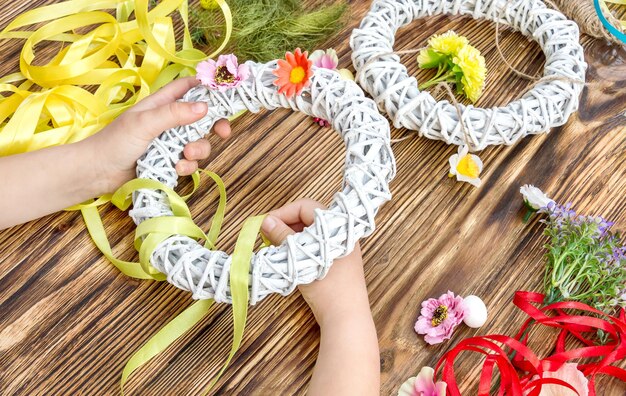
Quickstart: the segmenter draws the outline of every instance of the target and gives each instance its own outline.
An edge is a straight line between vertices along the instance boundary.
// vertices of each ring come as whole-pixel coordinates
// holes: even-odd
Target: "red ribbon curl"
[[[466,351],[479,353],[485,355],[479,381],[478,396],[489,396],[495,367],[499,370],[500,376],[497,396],[539,396],[543,384],[558,384],[579,394],[572,385],[555,378],[544,378],[544,373],[556,371],[567,362],[573,361],[589,380],[589,396],[596,396],[595,383],[597,375],[608,375],[626,382],[626,370],[612,365],[626,357],[626,312],[622,308],[617,316],[611,316],[588,305],[577,302],[561,302],[545,305],[545,294],[523,291],[517,291],[513,300],[514,304],[529,316],[515,337],[500,335],[492,335],[472,337],[461,341],[438,361],[435,371],[447,385],[448,396],[461,396],[454,370],[454,361],[460,353]],[[560,329],[555,342],[553,354],[541,359],[528,347],[529,332],[532,325],[540,325]],[[607,335],[607,342],[600,346],[597,340],[598,330],[602,330]],[[566,341],[573,338],[580,344],[573,349],[566,349]],[[574,310],[575,314],[569,314],[564,310]]]

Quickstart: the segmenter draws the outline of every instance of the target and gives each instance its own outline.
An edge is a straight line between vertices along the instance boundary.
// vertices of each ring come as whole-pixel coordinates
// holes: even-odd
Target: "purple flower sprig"
[[[621,308],[626,308],[626,249],[620,235],[611,231],[613,223],[599,216],[586,216],[577,214],[568,203],[564,206],[551,202],[539,211],[547,215],[542,221],[546,226],[544,233],[551,239],[546,245],[546,270],[544,278],[545,291],[550,302],[571,300],[585,303],[610,314]]]

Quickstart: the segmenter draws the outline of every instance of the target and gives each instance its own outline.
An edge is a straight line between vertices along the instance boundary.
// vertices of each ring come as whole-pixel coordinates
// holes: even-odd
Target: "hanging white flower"
[[[449,177],[455,177],[459,181],[470,183],[476,187],[480,187],[481,183],[480,174],[483,168],[483,164],[481,160],[477,155],[469,154],[469,149],[467,145],[459,146],[458,153],[451,156],[449,160],[450,166]]]
[[[532,185],[527,184],[520,187],[520,192],[522,195],[525,203],[528,208],[535,211],[548,206],[553,200],[548,197],[545,193],[538,188]]]

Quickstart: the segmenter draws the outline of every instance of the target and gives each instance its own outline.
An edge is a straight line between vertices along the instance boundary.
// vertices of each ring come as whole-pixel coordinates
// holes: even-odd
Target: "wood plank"
[[[366,279],[381,349],[382,395],[394,395],[399,385],[425,365],[433,366],[442,354],[466,336],[490,333],[514,334],[525,316],[510,303],[515,290],[541,290],[543,230],[536,220],[523,225],[519,186],[525,183],[537,184],[560,202],[571,201],[584,213],[603,214],[614,220],[618,229],[626,229],[626,50],[585,38],[583,42],[590,69],[579,112],[564,126],[509,147],[488,148],[481,155],[485,163],[484,185],[478,190],[447,178],[448,158],[457,148],[417,137],[394,144],[399,173],[392,184],[393,199],[379,212],[377,232],[363,242]],[[0,232],[0,394],[13,395],[109,395],[118,393],[121,370],[132,353],[158,330],[191,303],[190,295],[161,282],[140,282],[124,277],[101,256],[93,245],[78,213],[60,213]],[[320,128],[303,115],[281,110],[245,115],[232,124],[236,135],[224,143],[211,136],[213,154],[202,165],[222,175],[229,191],[229,210],[219,248],[230,252],[244,219],[306,196],[328,203],[340,186],[344,150],[340,138],[329,129]],[[288,297],[272,296],[251,309],[243,347],[215,388],[214,394],[304,394],[317,354],[319,330],[303,299],[296,293]],[[130,395],[200,395],[221,367],[231,343],[231,312],[228,306],[216,306],[197,327],[136,374],[126,387]],[[418,21],[398,32],[396,50],[422,47],[430,35],[452,29],[468,37],[485,55],[489,70],[487,89],[477,106],[500,106],[522,95],[531,84],[506,69],[494,49],[494,24],[463,18],[435,17]],[[480,331],[461,327],[450,341],[438,346],[427,346],[412,330],[422,300],[450,289],[462,295],[481,295],[490,309],[489,321]],[[506,57],[519,69],[531,74],[541,72],[544,58],[537,45],[509,29],[502,31],[501,44]],[[116,254],[125,260],[137,257],[131,244],[134,227],[127,214],[108,207],[101,211]],[[338,50],[343,68],[350,64],[349,35],[368,9],[371,2],[352,1],[350,24],[327,43]],[[206,230],[215,206],[215,189],[206,182],[189,202],[195,219]],[[479,361],[469,354],[458,361],[465,394],[474,394]],[[25,10],[55,1],[1,1],[0,27]],[[0,49],[2,75],[17,70],[20,41],[7,41]],[[599,388],[602,395],[625,395],[626,386],[616,381],[602,381]],[[404,56],[402,61],[420,78],[413,56]],[[51,45],[39,49],[44,57],[58,48]],[[392,129],[393,137],[404,137],[407,131]],[[538,339],[551,337],[543,331]]]

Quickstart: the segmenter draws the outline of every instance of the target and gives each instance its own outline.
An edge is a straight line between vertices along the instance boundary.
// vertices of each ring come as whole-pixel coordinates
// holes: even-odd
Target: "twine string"
[[[532,81],[531,89],[535,87],[538,83],[548,81],[561,81],[569,83],[577,84],[581,84],[585,86],[589,85],[583,81],[579,79],[574,79],[564,76],[533,76],[523,72],[513,66],[510,62],[505,56],[500,45],[500,24],[497,19],[495,22],[495,42],[497,51],[500,58],[505,64],[507,68],[519,77]]]
[[[551,6],[552,8],[565,14],[577,22],[582,32],[596,38],[602,38],[614,43],[624,45],[619,39],[611,34],[608,30],[604,28],[595,11],[593,1],[591,0],[574,1],[570,0],[545,0],[544,2]],[[617,29],[623,31],[620,21],[610,12],[605,12],[605,16],[609,23]]]

